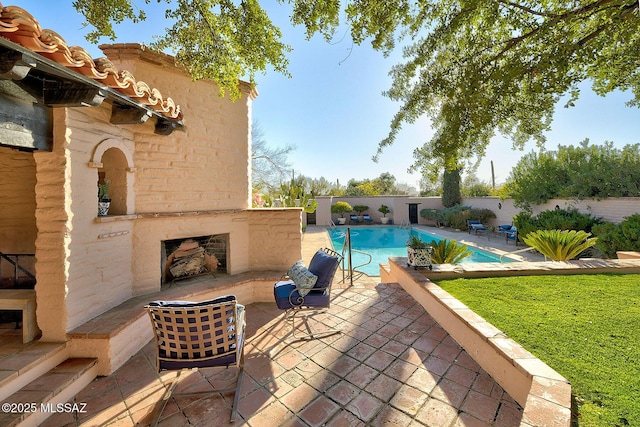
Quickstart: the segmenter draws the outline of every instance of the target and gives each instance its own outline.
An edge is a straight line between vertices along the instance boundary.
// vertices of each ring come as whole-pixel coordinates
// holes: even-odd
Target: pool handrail
[[[351,248],[351,238],[350,227],[347,227],[341,253],[342,257],[341,268],[343,277],[340,283],[344,283],[348,279],[350,280],[350,284],[353,285],[353,280],[358,278],[365,274],[365,273],[357,270],[357,268],[362,267],[371,263],[373,258],[371,254]],[[362,264],[353,267],[352,260],[352,253],[355,252],[365,255],[369,257],[368,261]],[[346,270],[343,266],[346,261],[349,267]],[[354,277],[353,271],[360,273]],[[345,277],[345,271],[348,271],[348,273]]]
[[[368,261],[365,262],[356,266],[351,266],[349,273],[345,278],[343,273],[343,278],[342,283],[347,279],[356,280],[366,273],[361,271],[357,270],[359,267],[363,267],[370,264],[372,261],[372,255],[366,252],[351,248],[351,253],[358,253],[369,257]],[[354,272],[359,273],[354,275]]]
[[[503,263],[502,258],[509,255],[514,254],[530,251],[535,250],[535,248],[531,247],[526,247],[526,248],[510,252],[506,253],[500,255],[500,263]],[[547,258],[545,255],[545,260],[546,262]]]

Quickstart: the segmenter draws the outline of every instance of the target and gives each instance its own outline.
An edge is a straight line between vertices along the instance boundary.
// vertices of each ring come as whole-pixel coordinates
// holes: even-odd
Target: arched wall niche
[[[108,215],[124,215],[133,213],[133,182],[135,169],[131,150],[120,140],[110,138],[102,141],[96,146],[89,166],[97,169],[97,184],[103,184],[108,180],[110,185],[108,193],[111,203],[108,213]]]

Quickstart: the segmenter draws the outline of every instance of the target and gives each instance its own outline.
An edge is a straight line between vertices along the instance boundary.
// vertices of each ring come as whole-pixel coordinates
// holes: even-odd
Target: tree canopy
[[[458,168],[464,160],[483,156],[490,139],[498,132],[512,139],[515,148],[532,139],[543,145],[557,103],[562,95],[569,95],[569,107],[579,98],[579,82],[590,80],[596,93],[604,94],[617,90],[631,90],[634,94],[628,105],[637,106],[640,100],[640,37],[637,0],[521,0],[409,1],[354,0],[347,2],[342,12],[340,0],[278,0],[282,4],[291,4],[291,23],[305,26],[308,38],[318,33],[330,40],[342,13],[356,45],[366,41],[385,55],[401,45],[405,60],[391,69],[393,83],[385,95],[401,104],[391,122],[388,136],[379,143],[377,156],[395,140],[403,125],[426,115],[431,119],[436,134],[414,151],[415,167],[436,176],[444,165],[449,170]],[[152,47],[171,50],[196,79],[207,78],[215,80],[222,89],[238,97],[237,79],[246,75],[253,83],[256,74],[271,68],[287,75],[287,53],[291,48],[281,41],[282,35],[257,0],[166,0],[166,16],[171,26]],[[130,0],[75,0],[74,5],[96,30],[89,35],[95,40],[99,35],[114,36],[112,23],[145,18],[143,10],[136,12]]]
[[[557,151],[532,152],[522,157],[511,173],[505,185],[507,192],[520,207],[530,204],[541,204],[552,198],[577,198],[636,197],[640,196],[640,144],[627,145],[620,149],[614,147],[612,142],[606,142],[602,145],[592,145],[587,138],[577,146],[565,146],[559,145]]]

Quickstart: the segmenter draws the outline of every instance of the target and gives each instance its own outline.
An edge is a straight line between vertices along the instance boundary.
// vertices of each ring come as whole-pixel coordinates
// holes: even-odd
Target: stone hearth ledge
[[[71,357],[92,357],[98,359],[98,375],[105,376],[114,372],[149,342],[153,337],[150,321],[144,307],[148,302],[156,300],[180,300],[201,301],[231,294],[235,295],[240,303],[273,302],[273,284],[282,277],[282,271],[259,271],[230,275],[211,276],[207,275],[178,282],[158,292],[134,297],[96,317],[71,331],[67,334],[70,341],[67,344]]]

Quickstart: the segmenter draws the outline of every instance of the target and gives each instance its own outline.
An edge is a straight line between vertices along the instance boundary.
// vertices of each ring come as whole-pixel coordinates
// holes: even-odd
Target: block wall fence
[[[381,196],[371,197],[342,197],[324,196],[316,199],[318,203],[318,208],[316,212],[316,225],[329,225],[332,221],[337,224],[338,215],[331,213],[330,206],[338,201],[345,201],[351,205],[364,205],[369,206],[368,214],[372,217],[374,223],[379,223],[382,215],[377,209],[383,204],[389,207],[391,211],[387,216],[392,219],[394,224],[400,224],[409,222],[409,204],[417,205],[418,212],[424,208],[439,209],[444,209],[440,197]],[[553,209],[557,206],[564,209],[574,208],[583,213],[587,213],[613,223],[620,223],[624,218],[636,213],[640,213],[640,197],[630,197],[626,198],[610,198],[599,200],[592,199],[586,200],[562,199],[553,199],[541,205],[534,205],[532,209],[534,214],[547,210]],[[497,217],[488,225],[512,224],[514,216],[522,210],[514,206],[513,198],[502,200],[497,197],[474,197],[472,198],[463,198],[462,204],[480,209],[489,209],[495,213]],[[418,224],[429,224],[429,222],[418,216]],[[350,214],[344,214],[347,219]]]

